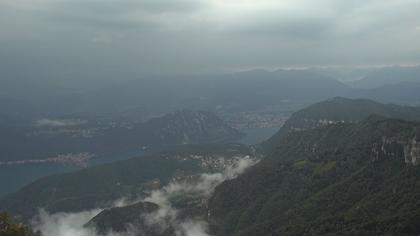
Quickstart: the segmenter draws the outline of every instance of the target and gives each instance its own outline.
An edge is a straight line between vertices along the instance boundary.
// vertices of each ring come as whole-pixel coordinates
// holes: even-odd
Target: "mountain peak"
[[[177,140],[181,142],[180,144],[209,143],[231,141],[240,138],[243,134],[237,130],[231,127],[213,113],[201,111],[183,110],[179,110],[162,117],[152,119],[151,121],[147,123],[147,127],[157,127],[152,132],[159,142],[163,143]]]

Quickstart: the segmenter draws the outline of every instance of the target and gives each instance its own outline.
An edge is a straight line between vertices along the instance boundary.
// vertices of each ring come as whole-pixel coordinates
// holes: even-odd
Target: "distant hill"
[[[340,97],[336,97],[312,105],[296,112],[289,118],[281,129],[272,137],[261,145],[262,148],[266,150],[270,150],[277,145],[277,143],[289,133],[295,131],[304,130],[335,123],[356,123],[374,114],[386,117],[414,121],[420,121],[420,107],[401,106],[392,104],[384,104],[365,99],[351,99]]]
[[[209,212],[213,233],[220,236],[229,235],[418,235],[420,231],[418,222],[420,218],[420,188],[418,188],[420,176],[420,140],[420,123],[388,119],[378,116],[371,116],[357,123],[338,123],[291,133],[277,142],[275,151],[247,172],[235,179],[225,182],[216,188],[215,192],[209,203]],[[357,114],[349,119],[358,118]]]
[[[391,67],[379,68],[370,72],[363,78],[359,80],[354,81],[350,84],[354,87],[368,89],[381,87],[387,85],[397,84],[403,82],[415,82],[420,83],[420,66],[406,67],[396,66]]]
[[[145,139],[145,145],[156,146],[167,146],[183,144],[212,143],[219,142],[227,142],[237,139],[243,135],[243,134],[228,125],[218,117],[212,113],[208,112],[197,111],[181,110],[161,117],[152,119],[136,128],[138,133],[142,134],[148,138],[147,142]]]
[[[358,95],[360,97],[368,98],[376,100],[383,102],[392,103],[411,105],[420,105],[420,93],[417,92],[420,90],[420,79],[416,81],[411,81],[403,82],[392,84],[387,84],[379,87],[366,90],[359,90]]]

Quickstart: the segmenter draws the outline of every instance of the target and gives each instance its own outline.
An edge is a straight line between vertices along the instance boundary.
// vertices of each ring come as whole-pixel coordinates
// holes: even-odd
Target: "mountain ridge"
[[[354,123],[364,119],[374,114],[390,118],[396,118],[414,121],[420,121],[420,108],[418,107],[396,105],[394,104],[386,104],[367,99],[353,99],[341,97],[334,97],[318,103],[313,104],[294,113],[292,115],[280,129],[278,132],[269,139],[261,144],[262,149],[269,150],[276,146],[274,145],[287,135],[287,133],[299,130],[303,130],[335,123]]]

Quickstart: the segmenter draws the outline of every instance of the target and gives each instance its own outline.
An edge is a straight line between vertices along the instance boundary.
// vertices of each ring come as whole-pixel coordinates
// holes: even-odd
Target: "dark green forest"
[[[274,151],[253,168],[243,175],[220,185],[210,201],[209,206],[214,233],[218,235],[397,235],[418,235],[420,215],[420,172],[417,162],[420,157],[419,144],[414,141],[420,134],[420,124],[397,120],[392,120],[377,116],[372,116],[363,121],[355,124],[339,124],[291,133],[279,143]]]

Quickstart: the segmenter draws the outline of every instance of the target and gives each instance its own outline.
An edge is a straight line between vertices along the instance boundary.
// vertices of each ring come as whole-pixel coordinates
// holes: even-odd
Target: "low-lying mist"
[[[182,209],[174,205],[174,198],[191,197],[198,199],[204,202],[210,197],[217,185],[221,184],[223,181],[235,178],[257,162],[257,159],[247,156],[243,157],[236,157],[233,161],[229,161],[221,171],[216,173],[204,173],[198,176],[193,176],[186,178],[175,179],[165,186],[157,190],[153,191],[145,197],[140,198],[136,201],[130,202],[120,199],[114,202],[111,207],[127,206],[139,202],[150,202],[159,205],[159,209],[151,213],[139,215],[139,218],[143,219],[146,225],[155,228],[158,232],[162,232],[170,228],[175,236],[204,236],[208,235],[208,225],[206,219],[207,215],[193,216],[181,216]],[[122,233],[110,232],[103,234],[99,234],[95,229],[84,227],[85,224],[104,209],[95,209],[76,213],[60,213],[50,214],[44,210],[40,210],[39,214],[33,219],[32,224],[33,228],[42,232],[43,236],[143,236],[142,230],[131,225],[127,225],[127,232]]]

